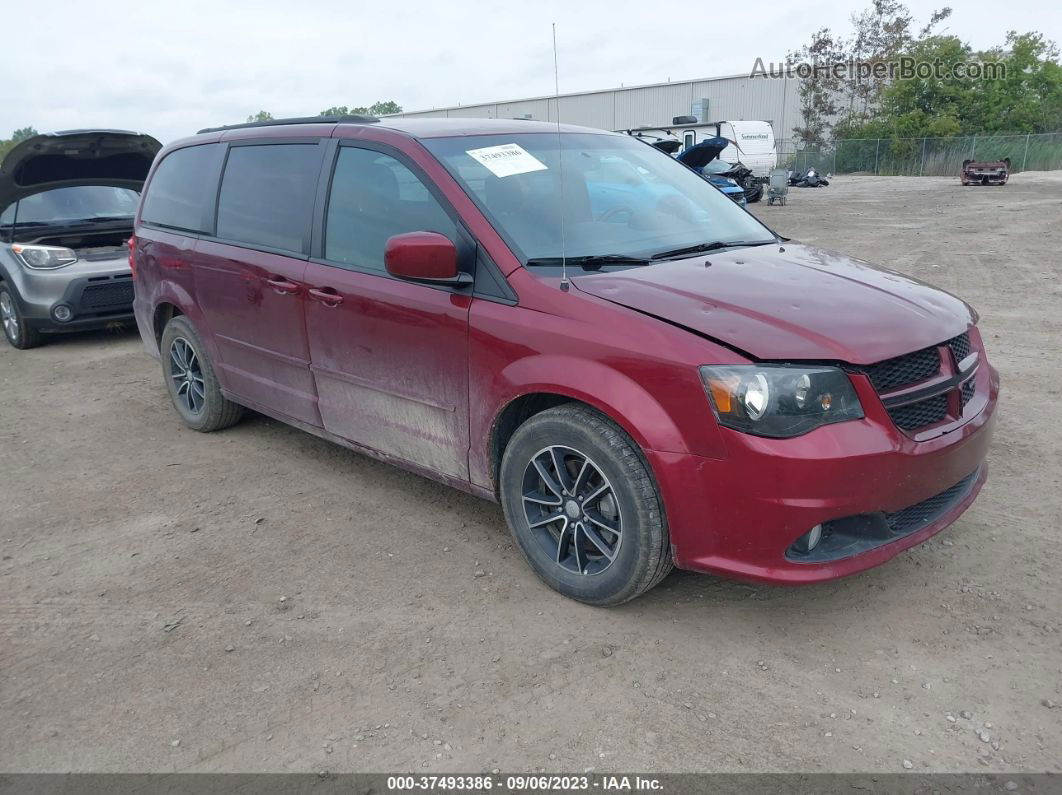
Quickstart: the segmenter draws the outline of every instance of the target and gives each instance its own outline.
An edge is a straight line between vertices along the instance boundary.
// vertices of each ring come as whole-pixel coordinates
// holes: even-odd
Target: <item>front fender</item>
[[[530,393],[550,393],[562,395],[587,403],[613,419],[644,449],[684,453],[690,452],[681,430],[660,404],[645,388],[625,374],[603,363],[560,354],[541,354],[520,359],[504,368],[500,374],[500,380],[509,386],[505,399],[495,416],[513,400]]]
[[[515,400],[530,394],[555,395],[579,401],[591,406],[618,424],[642,450],[684,454],[693,453],[710,456],[722,456],[722,444],[702,387],[695,383],[688,384],[692,399],[683,403],[682,410],[665,406],[641,383],[622,371],[606,363],[558,353],[544,353],[526,356],[508,364],[495,374],[489,387],[480,391],[483,401],[474,401],[470,407],[471,430],[470,475],[473,484],[493,489],[493,435],[500,417]],[[673,389],[685,390],[686,386],[675,386],[673,381]]]

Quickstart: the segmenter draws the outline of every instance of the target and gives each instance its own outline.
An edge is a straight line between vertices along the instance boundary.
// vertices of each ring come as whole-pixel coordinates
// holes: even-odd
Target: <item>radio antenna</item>
[[[564,181],[563,152],[561,142],[559,75],[557,52],[556,25],[555,21],[552,26],[555,86],[557,148],[558,158],[558,175],[560,187],[559,222],[562,278],[560,286],[561,290],[567,292],[570,286],[567,275],[566,264],[565,231],[565,219],[566,209]]]

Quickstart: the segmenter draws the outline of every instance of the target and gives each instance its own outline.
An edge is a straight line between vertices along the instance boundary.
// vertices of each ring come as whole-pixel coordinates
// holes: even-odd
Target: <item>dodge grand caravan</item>
[[[161,144],[149,135],[117,130],[76,130],[33,136],[11,150],[0,165],[0,320],[7,341],[16,348],[25,349],[41,344],[43,333],[83,330],[132,320],[133,288],[126,244],[133,228],[133,219],[143,182]]]
[[[981,490],[998,389],[971,307],[943,291],[860,260],[781,239],[684,165],[626,135],[521,121],[347,118],[299,120],[209,130],[167,146],[155,160],[138,213],[132,245],[136,318],[148,351],[161,359],[164,380],[181,419],[194,430],[215,431],[237,422],[245,406],[360,451],[500,503],[516,542],[539,578],[568,597],[598,605],[616,605],[654,587],[673,566],[771,583],[811,583],[862,571],[926,540],[957,519]],[[620,170],[630,177],[619,187],[607,177]]]

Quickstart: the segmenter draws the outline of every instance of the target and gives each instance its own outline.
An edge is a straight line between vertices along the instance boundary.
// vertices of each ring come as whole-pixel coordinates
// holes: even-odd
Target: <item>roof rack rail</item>
[[[343,116],[323,116],[284,118],[205,128],[199,130],[197,134],[218,132],[232,130],[284,125],[343,123],[375,123],[380,120],[376,117],[365,115],[347,115]]]

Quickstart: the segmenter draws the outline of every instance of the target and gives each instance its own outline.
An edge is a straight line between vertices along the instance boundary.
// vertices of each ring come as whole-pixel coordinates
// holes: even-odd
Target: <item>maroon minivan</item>
[[[207,130],[166,147],[154,161],[131,240],[136,316],[146,348],[161,359],[165,381],[180,417],[194,430],[214,431],[236,423],[245,407],[501,504],[510,529],[532,568],[547,584],[571,598],[597,605],[617,605],[655,586],[673,566],[764,582],[809,583],[852,574],[887,560],[944,529],[972,504],[984,481],[998,387],[970,306],[939,289],[847,256],[783,240],[680,162],[630,136],[525,121],[345,118],[288,120]]]

